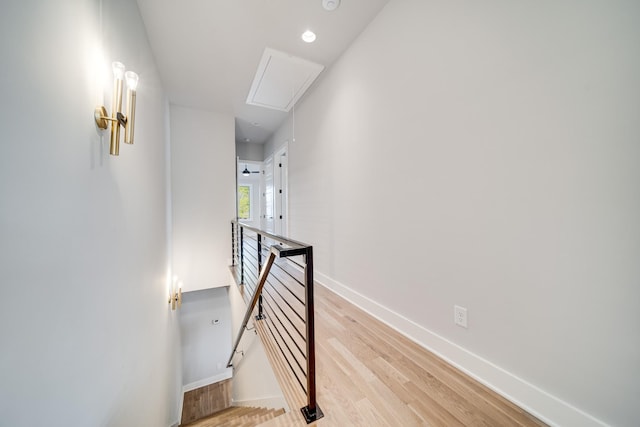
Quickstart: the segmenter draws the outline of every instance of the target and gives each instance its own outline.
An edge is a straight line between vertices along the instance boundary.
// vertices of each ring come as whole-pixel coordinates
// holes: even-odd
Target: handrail
[[[304,302],[298,298],[304,309],[304,317],[305,347],[306,353],[302,355],[306,360],[306,371],[296,373],[288,359],[289,355],[295,357],[293,353],[285,354],[276,337],[281,332],[271,333],[280,350],[280,354],[287,362],[298,382],[305,392],[307,399],[307,406],[300,409],[308,424],[323,417],[323,413],[317,404],[316,393],[314,295],[313,288],[314,284],[313,269],[313,250],[312,246],[247,225],[236,220],[232,220],[232,246],[233,266],[239,268],[240,285],[254,285],[255,274],[250,271],[260,271],[258,282],[252,290],[253,294],[228,362],[227,367],[231,367],[238,346],[253,311],[257,304],[259,311],[255,321],[264,321],[269,330],[274,325],[273,318],[279,319],[277,312],[271,319],[263,315],[263,287],[269,282],[269,288],[265,289],[264,298],[271,298],[281,313],[287,316],[270,294],[269,289],[277,290],[268,277],[276,256],[281,259],[301,256],[305,263],[299,263],[293,260],[290,261],[304,269],[303,279],[295,279],[296,282],[304,287]],[[262,258],[263,237],[268,238],[278,243],[271,246],[269,250],[269,256],[264,266]],[[250,238],[258,243],[254,246],[246,243],[244,236],[245,231],[250,231],[256,233],[256,239]],[[299,378],[306,375],[306,389]],[[250,272],[248,276],[249,282],[245,282],[245,269]],[[267,300],[265,309],[274,310]],[[292,352],[286,342],[281,341],[286,349]],[[293,365],[303,369],[297,360]],[[253,252],[255,256],[245,252]],[[284,329],[284,324],[278,320]],[[285,307],[289,303],[285,300]],[[280,334],[280,340],[284,339]],[[294,308],[289,305],[290,310]],[[302,351],[301,347],[296,349]]]
[[[301,248],[308,247],[309,245],[278,235],[273,234],[258,228],[253,227],[236,220],[232,220],[231,222],[236,224],[248,230],[253,231],[264,236],[280,242],[285,244],[289,246],[293,246]]]
[[[242,325],[239,331],[232,351],[227,364],[227,368],[232,367],[232,361],[245,329],[253,311],[258,301],[264,285],[272,265],[276,256],[275,250],[272,250],[266,263],[263,267],[260,275],[259,282],[250,304],[245,314]]]

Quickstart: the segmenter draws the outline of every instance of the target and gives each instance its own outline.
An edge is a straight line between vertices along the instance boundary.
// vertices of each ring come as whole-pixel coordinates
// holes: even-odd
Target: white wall
[[[167,140],[164,123],[167,105],[135,1],[131,0],[105,1],[92,0],[60,1],[3,1],[0,17],[0,51],[3,61],[0,83],[0,123],[2,127],[0,166],[0,265],[3,301],[0,317],[0,424],[10,426],[46,425],[51,426],[168,426],[179,420],[180,367],[178,322],[167,304],[169,258],[167,245],[165,165]],[[140,74],[135,146],[122,144],[119,157],[108,156],[109,134],[100,135],[93,120],[93,109],[104,99],[111,110],[111,62],[117,59]]]
[[[228,285],[228,267],[231,256],[231,221],[235,216],[235,165],[234,120],[232,115],[193,109],[171,105],[171,155],[173,242],[173,271],[184,283],[183,291],[188,291]]]
[[[234,405],[239,406],[258,406],[276,409],[282,408],[289,409],[270,364],[261,341],[253,330],[253,317],[247,326],[250,330],[244,332],[233,361],[233,385],[232,394]],[[231,284],[228,294],[231,308],[233,338],[232,349],[243,321],[247,308],[237,285]]]
[[[245,160],[258,161],[260,162],[264,160],[264,145],[262,144],[250,143],[237,141],[235,142],[236,150],[236,156],[240,158]]]
[[[315,245],[317,277],[553,424],[636,426],[640,419],[640,219],[640,141],[637,134],[640,115],[640,3],[627,1],[501,2],[396,0],[391,1],[296,110],[296,141],[289,146],[290,236]],[[463,329],[453,324],[454,303],[469,309],[469,329]],[[276,141],[290,138],[291,123],[284,124],[264,150],[272,153]]]
[[[217,288],[191,292],[183,294],[182,305],[179,309],[182,356],[182,370],[183,386],[190,390],[231,377],[231,370],[226,368],[227,361],[231,352],[231,312],[227,288]]]

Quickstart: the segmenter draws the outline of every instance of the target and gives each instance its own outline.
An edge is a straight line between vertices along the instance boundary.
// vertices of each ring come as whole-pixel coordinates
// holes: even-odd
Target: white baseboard
[[[223,373],[210,377],[194,382],[187,384],[183,386],[183,394],[196,389],[202,387],[222,381],[232,378],[232,369],[228,367]]]
[[[395,312],[342,284],[315,269],[315,278],[317,282],[347,300],[408,338],[430,351],[468,375],[551,426],[574,427],[599,427],[608,426],[604,422],[579,409],[473,353]]]
[[[267,397],[259,398],[247,400],[233,400],[232,402],[233,406],[256,407],[262,407],[270,409],[285,409],[285,412],[289,410],[287,403],[283,396],[271,396]]]

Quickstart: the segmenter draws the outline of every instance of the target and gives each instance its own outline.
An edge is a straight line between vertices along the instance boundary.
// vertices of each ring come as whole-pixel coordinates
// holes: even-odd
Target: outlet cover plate
[[[467,309],[463,307],[456,305],[454,305],[454,322],[455,324],[464,328],[468,328]]]

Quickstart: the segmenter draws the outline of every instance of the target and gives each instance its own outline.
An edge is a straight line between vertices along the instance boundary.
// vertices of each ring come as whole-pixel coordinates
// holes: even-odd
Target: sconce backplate
[[[107,129],[108,124],[107,121],[107,111],[105,107],[103,106],[98,106],[94,111],[94,116],[96,124],[100,129]]]

